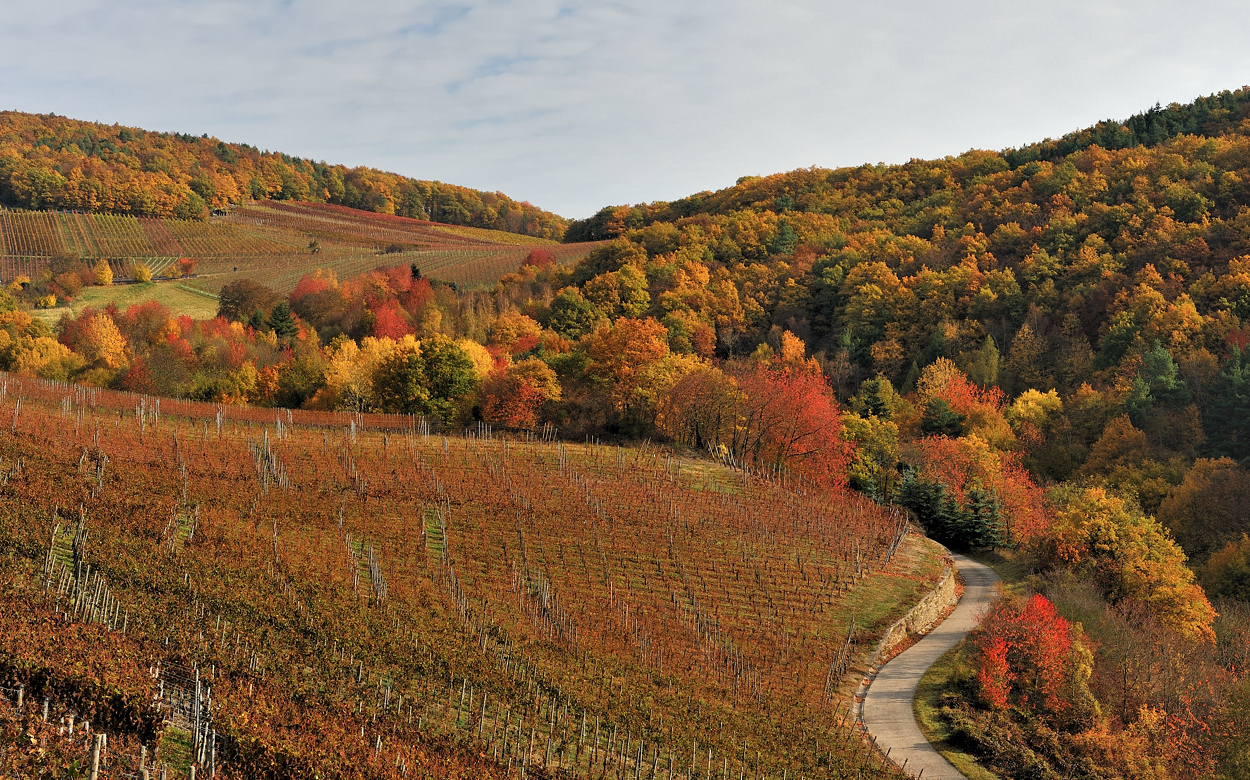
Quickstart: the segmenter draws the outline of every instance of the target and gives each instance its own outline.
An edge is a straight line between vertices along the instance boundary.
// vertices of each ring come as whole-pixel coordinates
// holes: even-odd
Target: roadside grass
[[[975,757],[951,745],[949,728],[939,717],[943,693],[953,688],[968,686],[975,677],[976,672],[970,661],[966,638],[940,658],[926,673],[919,683],[913,705],[916,720],[922,732],[935,749],[971,780],[1000,780],[998,776],[979,764]]]
[[[853,595],[845,604],[846,622],[853,616],[857,627],[857,633],[868,631],[873,635],[873,647],[888,626],[901,617],[937,584],[942,572],[945,549],[923,536],[909,533],[897,551],[891,565],[855,587],[852,591]]]
[[[968,553],[969,557],[991,568],[997,573],[1001,580],[1004,592],[1008,594],[1018,594],[1031,574],[1016,552],[1008,549],[996,549],[989,551],[979,551]]]
[[[46,310],[34,310],[30,312],[54,328],[63,315],[71,312],[76,316],[88,307],[102,309],[114,302],[122,311],[132,305],[154,300],[166,306],[174,316],[186,315],[196,320],[213,319],[217,312],[217,301],[201,292],[187,289],[181,280],[85,287],[77,297],[68,305]]]

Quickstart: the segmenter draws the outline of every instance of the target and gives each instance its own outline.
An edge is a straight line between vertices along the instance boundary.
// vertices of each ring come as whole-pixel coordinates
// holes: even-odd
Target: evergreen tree
[[[866,416],[872,415],[884,420],[891,420],[900,403],[899,396],[888,379],[882,375],[865,380],[861,385],[859,394],[852,402],[853,408],[858,412]]]
[[[1143,354],[1141,376],[1148,382],[1151,396],[1165,405],[1177,406],[1189,403],[1191,396],[1184,380],[1179,377],[1179,368],[1168,351],[1157,340],[1152,349]]]
[[[929,346],[924,357],[924,363],[928,365],[940,358],[947,357],[947,344],[945,336],[945,329],[943,325],[939,324],[935,330]]]
[[[933,537],[937,540],[953,548],[965,549],[972,546],[972,531],[967,513],[962,509],[954,496],[942,491],[942,496],[937,506],[936,519]]]
[[[978,486],[971,488],[967,493],[965,505],[961,506],[955,495],[947,490],[940,482],[923,479],[910,469],[903,471],[897,501],[915,514],[917,520],[932,539],[956,549],[987,548],[1002,546],[1007,537],[1001,505],[993,493]]]
[[[956,437],[963,433],[963,425],[967,417],[953,410],[947,400],[936,396],[927,403],[920,427],[923,433],[934,435],[940,435]]]
[[[1095,355],[1088,339],[1081,326],[1080,319],[1075,313],[1069,313],[1065,317],[1061,328],[1057,359],[1058,375],[1064,387],[1069,388],[1077,387],[1090,376],[1093,370]]]
[[[1029,325],[1025,323],[1012,341],[1005,367],[1006,371],[1010,376],[1012,391],[1017,394],[1026,389],[1033,388],[1045,391],[1051,388],[1053,384],[1046,366],[1047,344]]]
[[[904,393],[908,393],[914,390],[921,374],[921,370],[917,362],[913,360],[904,380],[902,389]]]
[[[1207,447],[1212,455],[1229,457],[1238,460],[1250,459],[1250,356],[1234,344],[1211,390],[1210,399],[1204,414],[1204,428],[1208,436]]]
[[[970,546],[991,548],[1002,546],[1008,537],[1005,527],[1000,504],[993,493],[978,486],[969,490],[967,496],[968,509],[969,541]]]
[[[276,304],[268,317],[267,324],[275,333],[280,341],[288,342],[297,335],[299,331],[298,326],[291,312],[289,303],[285,300],[281,300]]]

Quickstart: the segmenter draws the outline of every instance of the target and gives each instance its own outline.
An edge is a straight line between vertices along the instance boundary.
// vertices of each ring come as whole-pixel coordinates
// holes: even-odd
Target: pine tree
[[[1072,312],[1065,316],[1061,329],[1057,358],[1058,376],[1065,388],[1075,388],[1088,379],[1093,370],[1095,356],[1089,341],[1082,328],[1079,317]]]
[[[920,425],[921,431],[927,434],[957,437],[963,433],[963,425],[967,417],[953,410],[949,402],[945,398],[936,397],[931,399],[926,406]]]
[[[1207,447],[1212,455],[1230,457],[1237,460],[1250,459],[1250,355],[1233,345],[1219,375],[1210,392],[1210,399],[1204,414],[1204,428],[1208,436]]]
[[[972,546],[993,548],[1003,546],[1007,540],[1000,504],[993,493],[978,486],[969,490],[967,499],[968,507],[969,537]]]
[[[287,301],[282,300],[275,305],[267,320],[268,326],[273,330],[280,341],[288,341],[298,334],[298,328]]]
[[[1047,342],[1035,333],[1029,325],[1024,324],[1013,340],[1005,367],[1007,372],[1011,376],[1013,392],[1018,393],[1030,387],[1045,391],[1052,388],[1053,383],[1045,367],[1045,361],[1048,350]]]

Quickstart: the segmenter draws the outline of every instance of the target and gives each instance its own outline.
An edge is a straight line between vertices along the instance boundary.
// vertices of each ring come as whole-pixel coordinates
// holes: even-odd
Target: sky
[[[503,193],[570,217],[582,218],[607,205],[668,200],[732,185],[740,176],[955,155],[972,148],[1001,149],[1057,136],[1103,119],[1122,119],[1147,108],[1250,84],[1250,5],[1243,0],[945,0],[823,0],[550,2],[546,0],[468,2],[129,0],[5,0],[0,6],[0,108],[209,136],[332,163],[361,165]]]

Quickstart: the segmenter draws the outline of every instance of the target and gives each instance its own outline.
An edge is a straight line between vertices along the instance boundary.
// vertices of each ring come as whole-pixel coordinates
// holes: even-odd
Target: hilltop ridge
[[[373,212],[518,233],[548,239],[560,239],[568,220],[498,192],[485,192],[436,181],[424,181],[363,166],[351,168],[259,149],[246,143],[227,143],[211,136],[161,132],[76,120],[54,115],[4,111],[0,113],[0,204],[29,209],[60,209],[149,217],[205,219],[211,211],[247,201],[271,199],[335,204]]]

